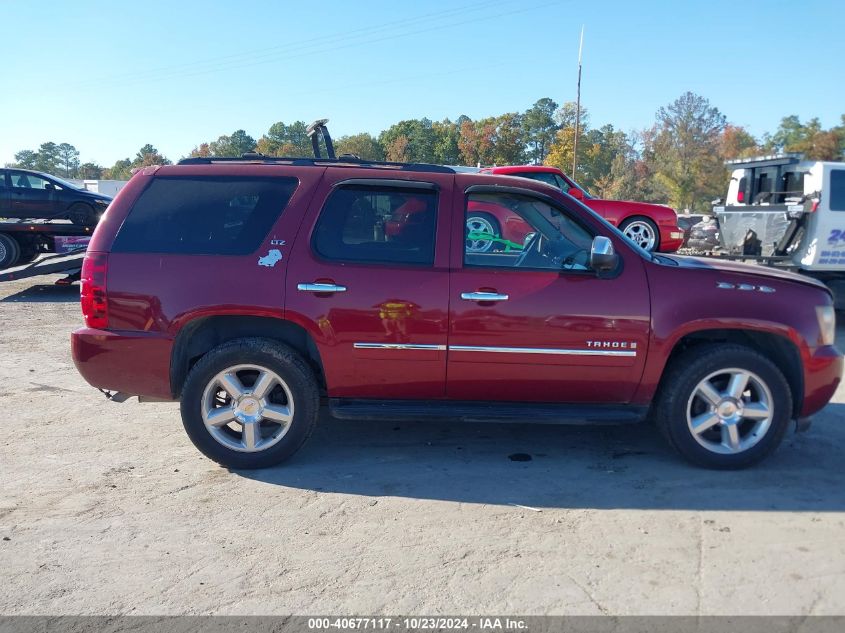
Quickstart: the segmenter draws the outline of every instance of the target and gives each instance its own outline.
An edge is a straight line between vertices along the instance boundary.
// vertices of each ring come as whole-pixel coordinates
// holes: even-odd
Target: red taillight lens
[[[85,255],[81,273],[81,286],[80,295],[82,312],[86,326],[95,329],[108,329],[108,313],[106,285],[108,254],[92,252]]]
[[[744,191],[740,190],[737,194],[737,202],[741,203],[744,202],[745,195]]]

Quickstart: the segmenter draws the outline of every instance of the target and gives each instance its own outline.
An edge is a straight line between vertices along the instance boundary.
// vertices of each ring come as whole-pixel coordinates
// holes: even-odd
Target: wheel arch
[[[793,407],[792,416],[798,417],[803,405],[804,387],[803,368],[799,349],[795,343],[784,335],[772,332],[734,328],[713,328],[693,331],[680,336],[674,343],[664,365],[658,390],[661,388],[666,376],[666,368],[681,354],[697,345],[708,343],[730,343],[742,345],[753,349],[768,358],[780,369],[789,385],[792,396]]]
[[[272,339],[288,345],[300,354],[312,369],[321,388],[325,390],[326,384],[321,357],[312,336],[301,326],[285,319],[272,317],[248,315],[216,315],[195,318],[183,326],[176,336],[171,354],[170,379],[171,391],[175,399],[179,399],[188,373],[195,363],[208,352],[226,342],[240,338],[255,337]]]

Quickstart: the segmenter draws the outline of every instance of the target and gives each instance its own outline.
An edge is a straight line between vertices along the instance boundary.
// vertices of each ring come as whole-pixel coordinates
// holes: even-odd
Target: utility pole
[[[578,62],[577,96],[576,101],[576,110],[575,133],[573,151],[573,164],[571,176],[573,180],[576,180],[577,162],[578,139],[580,131],[580,93],[581,83],[582,61],[582,54],[584,30],[584,26],[582,24],[579,47]]]

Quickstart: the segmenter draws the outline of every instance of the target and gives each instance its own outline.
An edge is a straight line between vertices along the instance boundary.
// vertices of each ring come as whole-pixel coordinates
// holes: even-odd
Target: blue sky
[[[705,96],[734,123],[746,126],[755,135],[775,128],[782,116],[819,117],[825,126],[837,124],[845,106],[845,0],[701,0],[639,1],[487,0],[408,2],[377,0],[298,2],[144,0],[139,3],[0,0],[0,56],[6,67],[0,97],[0,164],[13,160],[14,153],[50,140],[75,144],[83,159],[109,166],[149,142],[173,160],[189,153],[195,145],[241,128],[257,138],[274,122],[329,117],[334,136],[363,131],[374,133],[406,118],[480,117],[525,109],[545,95],[560,103],[574,99],[579,30],[585,25],[583,102],[595,127],[609,122],[626,131],[650,126],[656,110],[689,89]]]

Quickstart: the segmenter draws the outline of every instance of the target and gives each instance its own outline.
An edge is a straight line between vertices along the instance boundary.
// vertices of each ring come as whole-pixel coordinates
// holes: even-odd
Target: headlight
[[[816,312],[820,330],[821,345],[833,345],[835,341],[835,310],[833,306],[816,306]]]

